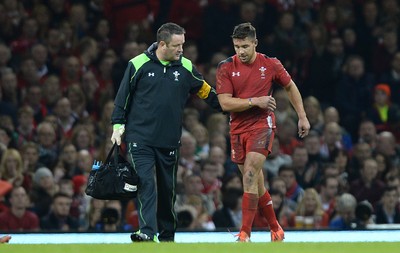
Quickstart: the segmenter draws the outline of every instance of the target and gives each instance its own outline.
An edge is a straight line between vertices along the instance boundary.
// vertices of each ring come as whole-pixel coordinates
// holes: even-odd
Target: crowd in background
[[[0,231],[133,231],[138,225],[135,201],[104,201],[91,198],[84,193],[87,178],[94,160],[103,161],[111,147],[112,126],[110,122],[114,98],[128,61],[145,50],[155,39],[155,29],[165,22],[174,22],[187,29],[183,55],[190,59],[211,85],[215,85],[215,73],[218,63],[234,53],[230,36],[233,27],[242,22],[250,22],[256,27],[258,36],[258,51],[281,60],[303,95],[305,110],[311,125],[311,133],[304,139],[297,139],[297,119],[286,95],[279,88],[275,89],[277,128],[273,149],[264,165],[265,183],[272,197],[276,214],[282,227],[304,229],[346,229],[363,228],[370,223],[383,224],[400,223],[400,29],[400,2],[396,0],[192,0],[145,1],[125,0],[34,0],[0,0]],[[195,230],[213,230],[225,228],[240,228],[242,185],[237,166],[230,161],[229,115],[214,112],[198,99],[190,97],[185,111],[181,144],[176,207],[180,229]],[[253,227],[264,228],[266,221],[256,216]]]

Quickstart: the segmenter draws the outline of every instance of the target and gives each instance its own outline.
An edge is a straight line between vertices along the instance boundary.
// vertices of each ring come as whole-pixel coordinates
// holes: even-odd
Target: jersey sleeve
[[[217,69],[216,78],[216,88],[217,94],[222,94],[226,93],[229,94],[233,94],[233,88],[231,80],[229,75],[228,64],[227,62],[222,62],[218,65]]]
[[[277,58],[271,58],[273,66],[274,66],[275,70],[275,74],[274,81],[275,81],[280,85],[284,87],[284,86],[288,85],[291,79],[291,77],[282,64]]]

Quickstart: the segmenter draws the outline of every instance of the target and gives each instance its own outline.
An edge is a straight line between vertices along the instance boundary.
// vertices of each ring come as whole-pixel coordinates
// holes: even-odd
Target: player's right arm
[[[231,96],[233,95],[228,93],[218,94],[218,98],[223,111],[234,112],[241,112],[249,109],[256,106],[261,108],[263,109],[267,109],[273,111],[276,109],[276,104],[275,99],[271,96],[254,97],[248,98],[238,98]]]

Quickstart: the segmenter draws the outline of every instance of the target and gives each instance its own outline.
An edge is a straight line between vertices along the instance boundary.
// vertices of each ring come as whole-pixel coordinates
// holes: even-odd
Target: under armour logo
[[[175,154],[175,151],[170,151],[169,154],[170,156]]]
[[[149,78],[150,76],[154,77],[155,76],[154,72],[149,72],[151,73],[148,73]]]
[[[179,81],[178,78],[178,76],[181,74],[177,71],[173,72],[173,74],[175,77],[174,81]]]
[[[132,143],[132,147],[137,147],[137,143]]]
[[[232,76],[235,77],[236,76],[240,76],[240,72],[232,72]]]

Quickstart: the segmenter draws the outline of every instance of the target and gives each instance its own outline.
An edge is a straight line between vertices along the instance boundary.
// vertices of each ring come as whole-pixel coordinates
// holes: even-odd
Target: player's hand
[[[263,96],[253,99],[256,101],[255,105],[263,109],[268,109],[266,110],[274,111],[276,108],[276,102],[274,97],[270,96]]]
[[[117,124],[113,126],[113,131],[111,139],[111,141],[114,145],[115,143],[116,142],[118,146],[121,144],[121,138],[125,130],[125,125]]]
[[[299,129],[298,133],[299,137],[303,138],[308,135],[310,128],[310,124],[307,118],[306,117],[304,118],[300,118],[298,122],[298,129]]]

